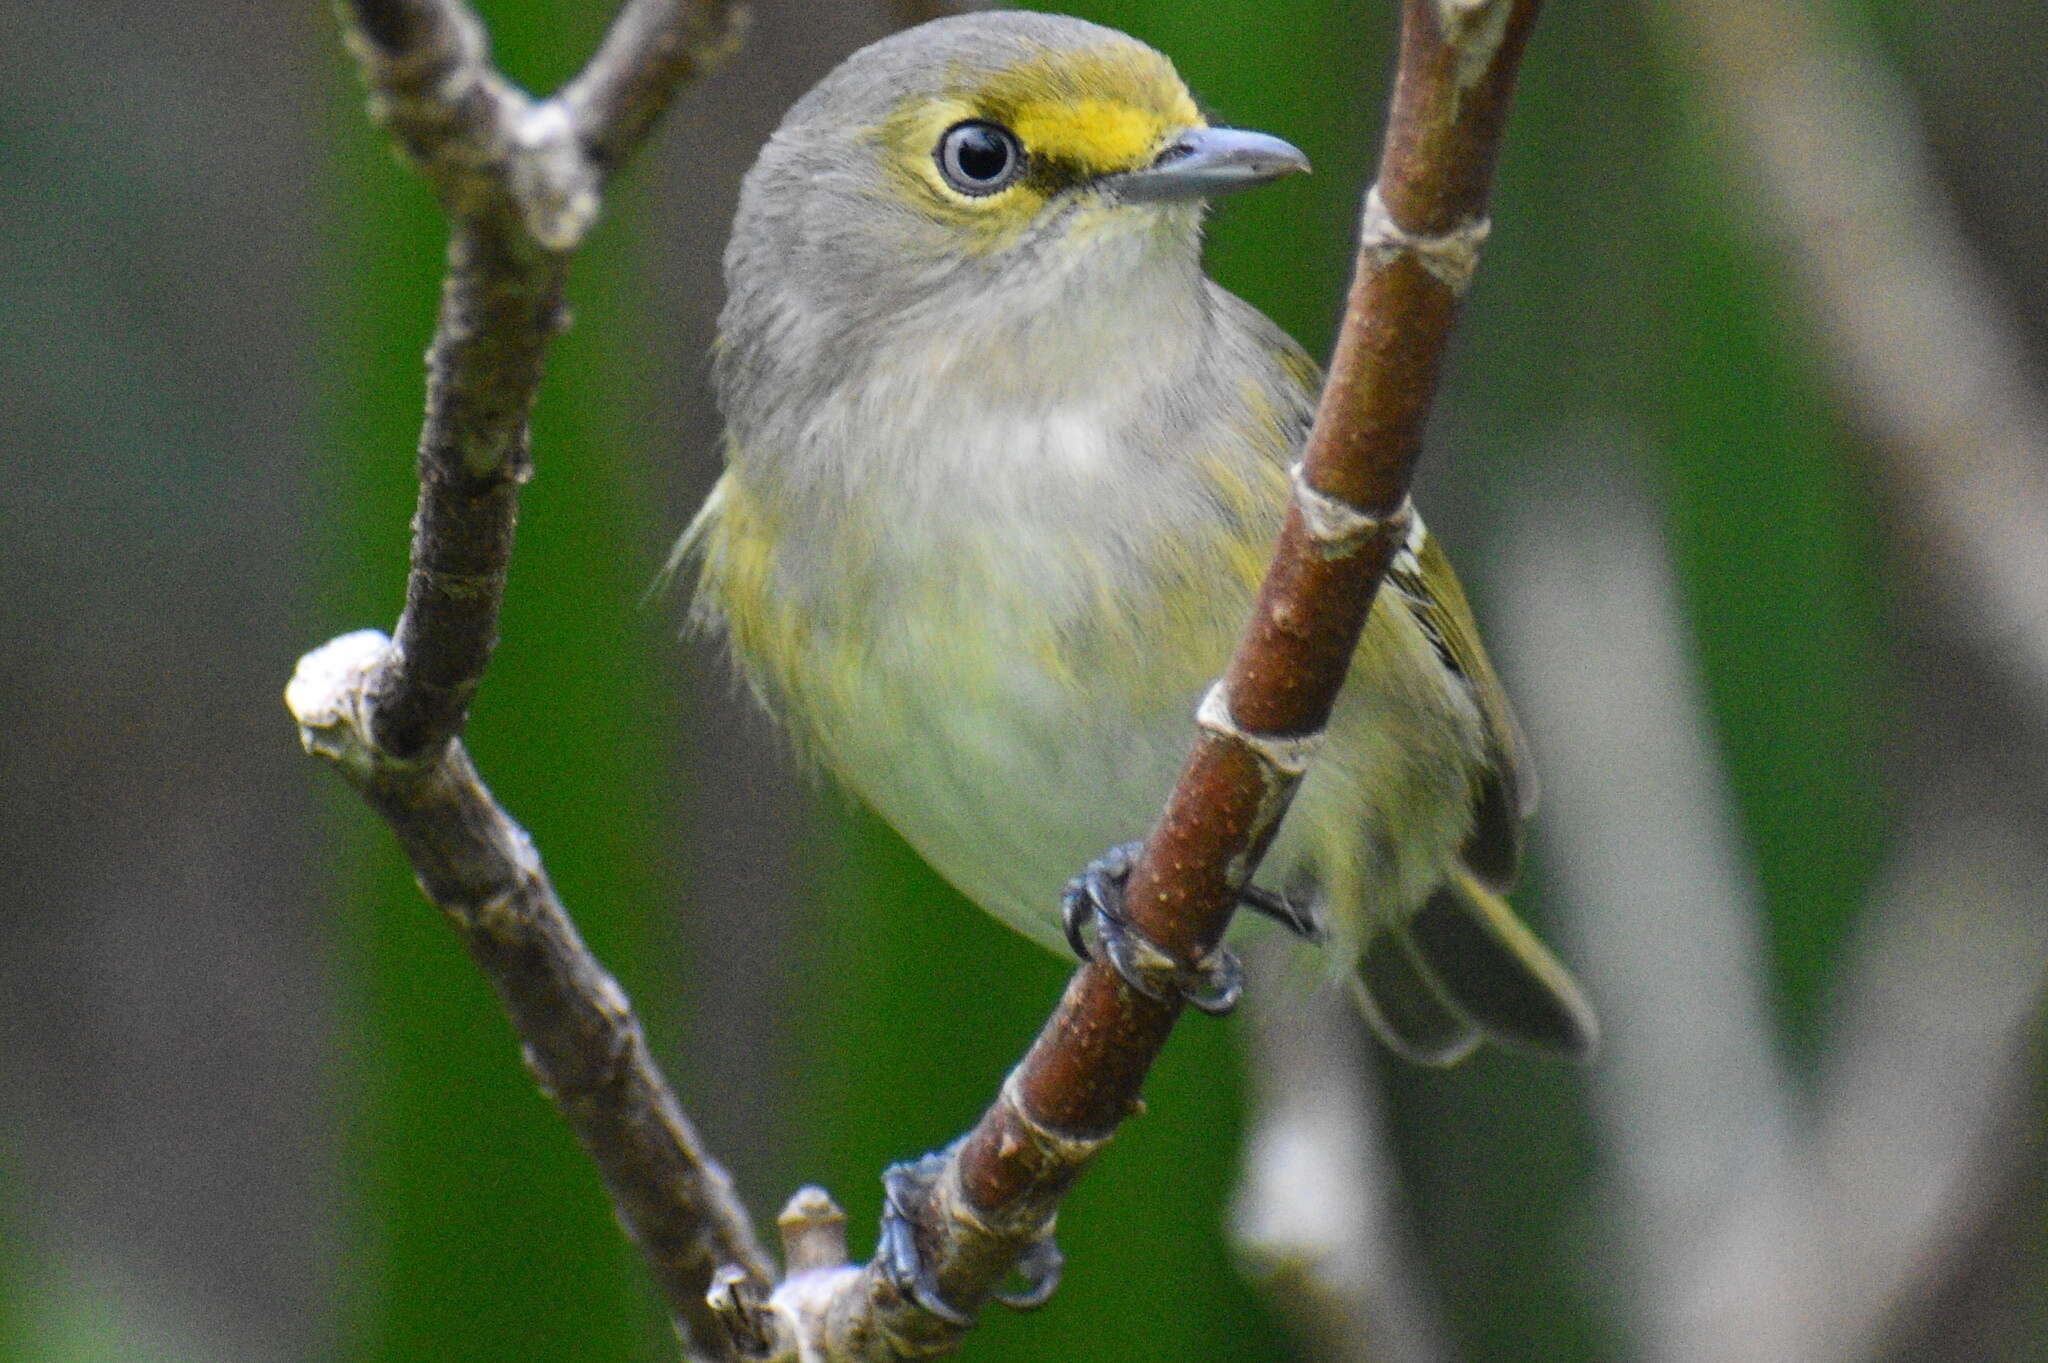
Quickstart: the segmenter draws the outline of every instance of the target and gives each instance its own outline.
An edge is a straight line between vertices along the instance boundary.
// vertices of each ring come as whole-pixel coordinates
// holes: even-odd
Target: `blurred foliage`
[[[31,1270],[31,1260],[26,1248],[22,1213],[15,1203],[17,1198],[7,1145],[0,1142],[0,1360],[26,1359],[29,1333],[26,1321],[31,1292],[28,1276]]]
[[[117,1292],[102,1284],[49,1274],[25,1278],[19,1286],[18,1306],[0,1293],[0,1308],[9,1308],[0,1318],[0,1357],[42,1363],[124,1363],[128,1360],[147,1360],[151,1363],[200,1363],[200,1355],[167,1339],[137,1318],[136,1307],[145,1294]]]

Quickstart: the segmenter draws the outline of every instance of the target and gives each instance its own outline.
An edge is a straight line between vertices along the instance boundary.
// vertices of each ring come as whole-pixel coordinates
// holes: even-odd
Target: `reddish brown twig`
[[[1187,963],[1215,952],[1333,704],[1381,578],[1411,525],[1406,495],[1461,291],[1476,259],[1501,132],[1538,0],[1405,0],[1400,62],[1378,186],[1368,199],[1361,249],[1332,368],[1303,463],[1298,493],[1245,637],[1205,709],[1194,751],[1130,879],[1126,906],[1139,929]],[[1063,1193],[1139,1100],[1141,1086],[1181,1010],[1134,993],[1100,960],[1079,968],[1056,1011],[983,1119],[948,1154],[916,1216],[921,1254],[945,1300],[968,1307],[985,1301],[1034,1238],[1049,1231]],[[777,1297],[813,1355],[836,1360],[914,1357],[951,1348],[962,1329],[910,1303],[880,1261],[788,1283]]]

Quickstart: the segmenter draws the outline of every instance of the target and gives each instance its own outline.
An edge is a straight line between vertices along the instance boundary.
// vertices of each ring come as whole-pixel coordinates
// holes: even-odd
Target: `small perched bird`
[[[870,804],[969,898],[1029,937],[1060,948],[1063,883],[1090,858],[1147,832],[1191,747],[1191,713],[1243,630],[1284,514],[1321,383],[1317,366],[1279,327],[1205,276],[1200,232],[1207,199],[1308,169],[1302,153],[1276,137],[1209,125],[1166,57],[1124,34],[1069,18],[1013,12],[939,19],[857,51],[792,108],[745,179],[730,244],[715,366],[728,467],[675,553],[697,571],[696,618],[723,633],[747,681],[803,748]],[[1487,1037],[1569,1057],[1589,1054],[1597,1027],[1577,985],[1504,903],[1536,789],[1528,753],[1448,561],[1418,520],[1371,613],[1327,736],[1247,900],[1324,951],[1385,1043],[1411,1061],[1447,1065]]]

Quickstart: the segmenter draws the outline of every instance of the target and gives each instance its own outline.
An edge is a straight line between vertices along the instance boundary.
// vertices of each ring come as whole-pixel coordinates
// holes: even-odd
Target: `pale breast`
[[[810,724],[828,764],[962,891],[1027,934],[1057,946],[1057,894],[1065,879],[1113,843],[1143,836],[1184,756],[1195,702],[1222,661],[1249,602],[1233,582],[1210,583],[1211,608],[1196,613],[1168,598],[1188,584],[1150,559],[1180,551],[1135,538],[1131,523],[1117,516],[1106,442],[1098,429],[1055,421],[1009,432],[1008,455],[1038,471],[1029,488],[1006,488],[1000,476],[938,515],[908,518],[889,535],[858,535],[867,558],[844,575],[866,585],[843,596],[807,649],[805,693],[831,700],[791,720]]]
[[[1057,897],[1064,880],[1112,845],[1147,833],[1194,738],[1193,710],[1242,631],[1287,499],[1286,466],[1306,420],[1301,365],[1267,323],[1219,291],[1213,307],[1233,327],[1171,359],[1141,348],[1028,346],[1029,366],[1004,349],[892,352],[795,421],[773,420],[784,441],[771,451],[735,450],[723,505],[701,536],[705,590],[750,677],[793,734],[968,896],[1037,940],[1059,948]],[[1451,860],[1468,819],[1472,718],[1444,686],[1434,651],[1396,599],[1377,607],[1322,760],[1311,775],[1261,880],[1280,886],[1309,876],[1327,888],[1335,928],[1359,941],[1372,919],[1411,911]]]

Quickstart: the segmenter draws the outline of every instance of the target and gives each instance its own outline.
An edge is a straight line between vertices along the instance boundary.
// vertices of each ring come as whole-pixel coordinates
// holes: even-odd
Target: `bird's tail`
[[[1361,1010],[1377,1034],[1394,1052],[1415,1063],[1445,1067],[1464,1058],[1484,1039],[1576,1061],[1590,1058],[1598,1043],[1598,1022],[1579,985],[1502,898],[1460,870],[1435,891],[1408,925],[1381,930],[1358,964],[1356,992]]]

